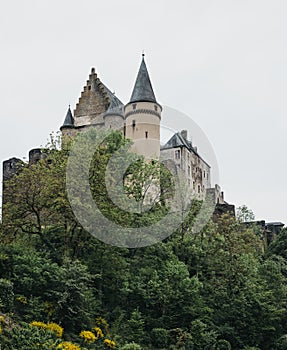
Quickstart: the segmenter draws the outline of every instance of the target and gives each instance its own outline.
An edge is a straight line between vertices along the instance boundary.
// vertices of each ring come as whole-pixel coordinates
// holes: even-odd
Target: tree
[[[250,222],[255,220],[255,216],[252,210],[247,207],[246,205],[242,205],[236,209],[236,216],[239,222]]]

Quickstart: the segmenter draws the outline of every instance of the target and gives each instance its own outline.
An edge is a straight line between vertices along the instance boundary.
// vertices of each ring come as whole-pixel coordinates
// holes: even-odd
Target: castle
[[[225,204],[222,193],[218,184],[211,188],[211,169],[209,165],[200,155],[187,136],[187,131],[183,130],[174,134],[164,145],[160,145],[160,131],[162,107],[157,101],[152,86],[150,77],[146,66],[144,53],[130,100],[127,104],[123,104],[118,97],[107,88],[99,78],[93,67],[73,114],[69,106],[63,125],[60,129],[63,136],[73,137],[79,132],[90,127],[121,130],[125,137],[133,140],[132,151],[142,156],[146,159],[159,159],[163,156],[172,160],[177,172],[183,175],[192,197],[202,200],[208,195],[214,203]],[[17,169],[17,164],[21,161],[15,157],[3,162],[3,183],[14,175]],[[41,149],[34,149],[29,152],[29,162],[33,163],[41,158]],[[4,189],[3,191],[3,203],[4,201]]]

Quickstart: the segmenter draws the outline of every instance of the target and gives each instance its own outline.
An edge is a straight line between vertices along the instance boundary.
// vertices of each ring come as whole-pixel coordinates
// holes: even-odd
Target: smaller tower
[[[123,131],[124,127],[124,106],[122,102],[113,94],[110,97],[111,102],[108,109],[104,114],[104,124],[106,129],[120,130]]]
[[[42,149],[40,148],[36,148],[29,151],[29,165],[38,163],[43,157]]]
[[[2,177],[3,175],[2,190],[2,205],[6,204],[7,202],[6,185],[7,181],[8,181],[13,178],[16,174],[20,172],[24,165],[24,162],[20,159],[14,157],[10,159],[3,162],[3,170]],[[3,208],[2,210],[2,218],[4,218]]]
[[[145,159],[158,159],[160,155],[160,124],[162,107],[157,103],[145,62],[143,53],[141,63],[130,101],[125,107],[125,116],[126,120],[125,133],[126,137],[131,139],[133,142],[132,150],[136,153],[145,157]]]
[[[63,136],[68,136],[70,137],[75,135],[76,130],[74,124],[74,119],[71,110],[69,105],[69,107],[63,124],[60,128],[61,131]]]

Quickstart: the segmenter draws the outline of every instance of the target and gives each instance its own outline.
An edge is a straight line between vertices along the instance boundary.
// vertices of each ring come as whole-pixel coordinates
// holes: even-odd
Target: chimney
[[[181,132],[181,136],[186,140],[187,140],[187,130],[182,130]]]

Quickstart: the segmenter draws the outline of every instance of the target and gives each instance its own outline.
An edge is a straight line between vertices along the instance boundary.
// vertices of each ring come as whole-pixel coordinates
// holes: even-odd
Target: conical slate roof
[[[130,101],[130,103],[133,102],[144,102],[144,101],[157,103],[153,90],[150,79],[145,62],[144,58],[144,54],[143,53],[141,65],[137,76],[137,77],[132,94]]]
[[[74,126],[74,119],[71,111],[70,106],[69,106],[64,122],[62,126],[63,127],[67,127],[67,126],[71,127]]]

